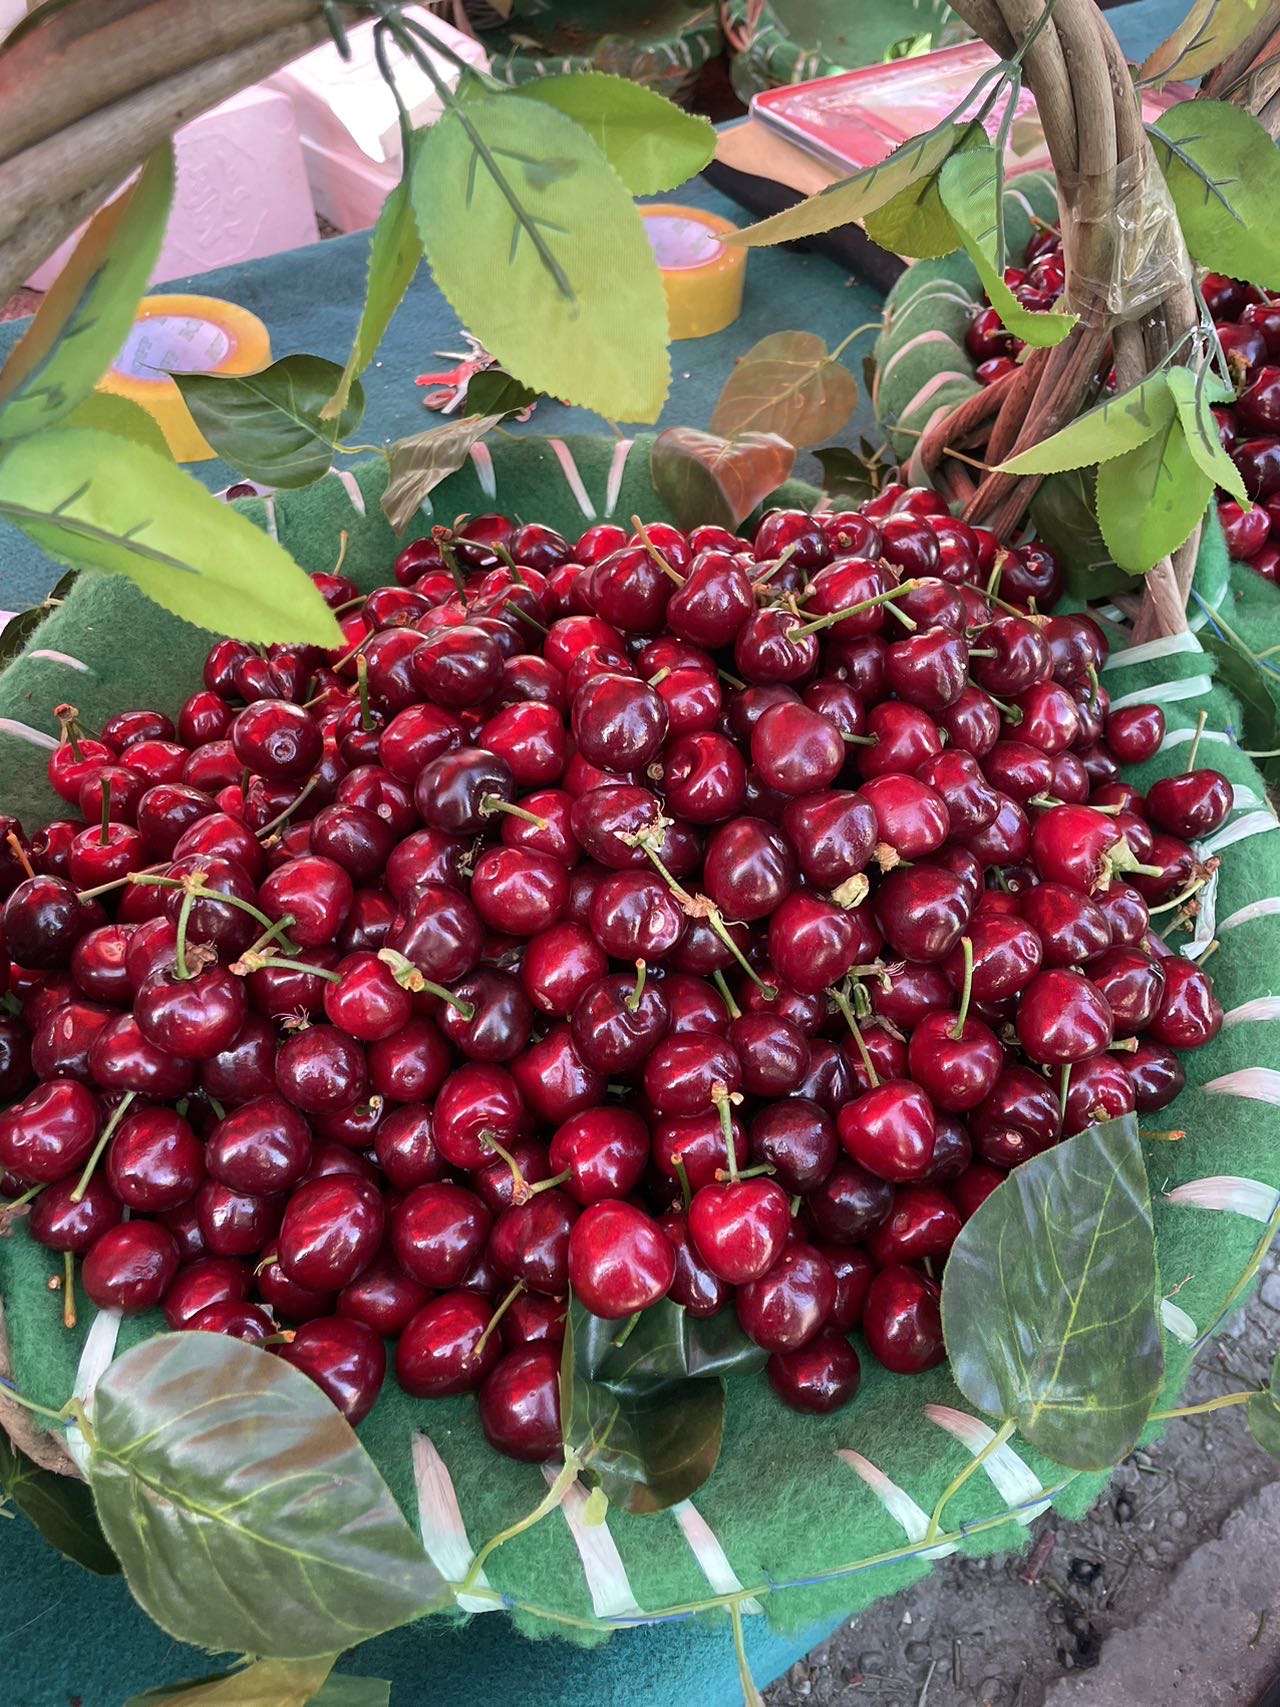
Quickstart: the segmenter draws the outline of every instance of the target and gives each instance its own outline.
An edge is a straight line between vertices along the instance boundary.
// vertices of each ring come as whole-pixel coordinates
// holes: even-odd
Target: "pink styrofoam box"
[[[401,177],[401,163],[375,163],[356,151],[328,149],[303,140],[303,154],[316,214],[344,233],[366,230],[375,223],[387,196]]]
[[[28,10],[26,0],[0,0],[0,42],[25,16]]]
[[[150,282],[157,284],[314,243],[319,235],[294,110],[287,95],[261,85],[232,97],[184,126],[175,135],[176,173],[175,196],[162,249]],[[76,239],[72,236],[26,281],[34,289],[46,289],[66,261]]]

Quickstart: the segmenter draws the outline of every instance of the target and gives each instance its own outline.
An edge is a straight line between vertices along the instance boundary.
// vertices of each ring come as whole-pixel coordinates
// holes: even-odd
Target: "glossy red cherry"
[[[941,1327],[939,1287],[920,1271],[896,1263],[881,1270],[873,1280],[864,1308],[863,1331],[872,1354],[891,1372],[904,1375],[920,1373],[941,1363],[945,1354]]]
[[[756,1344],[771,1352],[794,1352],[814,1338],[831,1315],[836,1303],[836,1282],[831,1267],[820,1251],[801,1242],[788,1243],[775,1263],[760,1277],[741,1286],[734,1301],[742,1328]]]
[[[571,1233],[579,1212],[576,1205],[562,1190],[549,1189],[523,1203],[515,1202],[496,1219],[486,1253],[497,1274],[506,1280],[518,1280],[533,1291],[550,1296],[564,1296],[569,1286],[569,1254]]]
[[[287,1279],[314,1291],[334,1292],[349,1284],[371,1263],[381,1244],[385,1221],[382,1200],[376,1189],[352,1175],[330,1175],[299,1186],[288,1202],[279,1230],[278,1259]]]
[[[1222,826],[1232,810],[1233,792],[1229,781],[1220,771],[1200,769],[1158,779],[1147,793],[1147,815],[1158,829],[1184,840],[1200,839]]]
[[[396,1257],[405,1271],[422,1284],[438,1291],[460,1285],[485,1244],[494,1218],[476,1194],[448,1181],[417,1186],[396,1206],[391,1217],[391,1241]]]
[[[214,965],[185,978],[175,968],[153,972],[134,993],[133,1010],[141,1035],[155,1048],[192,1060],[205,1060],[228,1048],[241,1030],[248,1012],[248,997],[243,980]]]
[[[740,1285],[760,1278],[779,1259],[791,1226],[790,1204],[781,1186],[766,1178],[706,1184],[695,1193],[688,1214],[690,1232],[697,1250],[709,1268],[729,1284]]]
[[[1209,976],[1191,961],[1176,955],[1161,961],[1165,977],[1159,1005],[1149,1025],[1149,1037],[1157,1043],[1182,1050],[1202,1047],[1213,1040],[1222,1028],[1224,1015]]]
[[[861,1377],[861,1367],[856,1351],[842,1333],[833,1327],[821,1330],[799,1350],[777,1353],[770,1357],[767,1367],[768,1380],[780,1399],[792,1409],[813,1414],[828,1414],[844,1407],[856,1396]]]
[[[1033,1060],[1055,1066],[1077,1061],[1106,1049],[1114,1036],[1114,1019],[1106,1000],[1094,984],[1079,972],[1056,968],[1043,971],[1030,983],[1019,1004],[1016,1022],[1019,1041]]]
[[[554,1174],[568,1173],[564,1189],[583,1206],[604,1198],[625,1198],[639,1184],[650,1156],[649,1130],[639,1116],[626,1108],[611,1106],[582,1112],[561,1125],[550,1142],[549,1163]]]
[[[560,1392],[559,1379],[560,1358],[557,1345],[536,1344],[509,1353],[498,1362],[482,1385],[477,1405],[481,1425],[489,1444],[504,1455],[524,1462],[539,1463],[555,1456],[561,1449]]]
[[[364,1052],[356,1040],[333,1025],[317,1025],[298,1031],[282,1045],[276,1060],[276,1080],[281,1095],[296,1107],[308,1113],[345,1107],[359,1100],[366,1088],[367,1074]]]
[[[85,1254],[81,1277],[88,1297],[99,1309],[116,1308],[127,1314],[137,1314],[158,1305],[178,1270],[178,1250],[172,1235],[155,1221],[135,1220],[106,1229]]]
[[[279,1348],[279,1355],[312,1379],[326,1394],[353,1427],[361,1422],[373,1407],[386,1375],[386,1353],[379,1335],[363,1322],[343,1317],[321,1317],[304,1322],[294,1333],[291,1341]]]
[[[960,1113],[975,1107],[989,1095],[1004,1065],[1004,1052],[994,1032],[979,1019],[969,1017],[961,1024],[957,1014],[937,1013],[928,1015],[912,1033],[908,1050],[910,1077],[917,1082],[937,1109]]]
[[[933,1184],[901,1185],[894,1192],[893,1205],[887,1218],[869,1239],[868,1248],[872,1260],[879,1269],[931,1259],[944,1260],[961,1229],[961,1218],[950,1197]]]
[[[968,1123],[977,1155],[992,1165],[1009,1169],[1056,1143],[1061,1133],[1062,1111],[1056,1094],[1043,1077],[1026,1067],[1010,1066],[1003,1071],[990,1096],[969,1117]]]
[[[919,1179],[927,1170],[933,1154],[936,1128],[934,1113],[926,1095],[916,1086],[904,1080],[889,1080],[864,1093],[838,1112],[838,1133],[846,1151],[859,1166],[878,1178],[894,1182]]]
[[[122,1204],[135,1211],[156,1212],[176,1207],[194,1197],[206,1172],[206,1152],[188,1122],[171,1109],[149,1108],[131,1115],[117,1128],[106,1154],[106,1178]]]
[[[86,1085],[72,1079],[55,1079],[39,1085],[24,1100],[0,1115],[0,1167],[28,1182],[53,1182],[79,1172],[94,1146],[104,1119],[98,1097]]]
[[[628,1202],[600,1201],[585,1209],[573,1226],[568,1249],[569,1274],[574,1293],[592,1314],[611,1320],[625,1318],[663,1298],[670,1288],[675,1274],[675,1255],[669,1240],[653,1220]]]

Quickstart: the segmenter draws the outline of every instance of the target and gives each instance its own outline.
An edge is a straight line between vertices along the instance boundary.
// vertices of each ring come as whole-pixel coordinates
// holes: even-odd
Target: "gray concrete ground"
[[[1013,1560],[947,1560],[909,1594],[881,1603],[840,1631],[765,1693],[772,1707],[1029,1707],[1249,1707],[1280,1668],[1280,1469],[1252,1440],[1240,1406],[1175,1423],[1161,1442],[1122,1464],[1109,1491],[1079,1524],[1048,1515],[1038,1523],[1031,1552]],[[1273,1261],[1259,1291],[1206,1352],[1188,1387],[1187,1403],[1265,1382],[1280,1342],[1280,1269]]]

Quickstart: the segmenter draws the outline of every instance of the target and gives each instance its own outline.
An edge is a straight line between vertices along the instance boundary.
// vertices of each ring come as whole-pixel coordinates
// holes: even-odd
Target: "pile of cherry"
[[[1280,584],[1280,293],[1267,294],[1253,285],[1218,274],[1208,274],[1200,286],[1238,392],[1233,402],[1212,406],[1222,445],[1238,468],[1254,506],[1246,512],[1236,500],[1219,490],[1217,502],[1230,557],[1246,563],[1269,581]],[[1034,233],[1027,246],[1023,265],[1007,268],[1003,277],[1022,306],[1039,312],[1051,309],[1065,289],[1065,271],[1060,234],[1044,227]],[[966,347],[977,364],[976,377],[985,386],[1013,369],[1025,344],[1006,330],[997,309],[989,305],[977,311],[966,335]]]
[[[557,1372],[569,1290],[597,1316],[621,1321],[669,1296],[697,1318],[733,1309],[784,1401],[825,1412],[852,1398],[861,1374],[852,1331],[890,1371],[919,1372],[942,1360],[938,1273],[964,1221],[1012,1167],[1095,1121],[1167,1105],[1184,1082],[1176,1051],[1208,1043],[1223,1018],[1208,977],[1156,934],[1155,906],[1181,930],[1206,872],[1190,843],[1224,822],[1232,791],[1219,772],[1192,768],[1139,794],[1119,773],[1160,747],[1165,720],[1155,705],[1112,710],[1098,676],[1107,641],[1089,617],[1043,615],[1060,588],[1053,556],[953,520],[933,493],[893,486],[855,513],[770,512],[750,542],[718,528],[592,526],[573,546],[548,528],[487,515],[413,543],[395,561],[396,582],[364,596],[340,573],[314,577],[348,639],[345,652],[218,641],[178,718],[131,709],[88,737],[67,706],[48,775],[79,814],[26,836],[12,819],[0,825],[5,1014],[0,1023],[0,1156],[9,1218],[64,1258],[64,1312],[73,1315],[76,1280],[93,1303],[264,1343],[310,1375],[357,1422],[384,1382],[389,1339],[400,1386],[420,1398],[478,1390],[480,1422],[495,1448],[536,1461],[558,1446]]]

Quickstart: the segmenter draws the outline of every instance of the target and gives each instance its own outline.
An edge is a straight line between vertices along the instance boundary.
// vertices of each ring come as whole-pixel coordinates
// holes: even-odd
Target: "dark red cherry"
[[[735,1300],[738,1317],[743,1329],[756,1344],[771,1352],[794,1352],[814,1338],[832,1314],[836,1300],[836,1279],[826,1258],[815,1247],[799,1242],[789,1243],[774,1264],[763,1276],[740,1287]]]
[[[577,1052],[569,1026],[559,1023],[551,1027],[545,1036],[512,1061],[511,1070],[527,1106],[538,1119],[557,1125],[579,1110],[600,1105],[607,1080],[590,1067]]]
[[[1223,1025],[1224,1015],[1209,976],[1192,962],[1174,954],[1160,962],[1166,976],[1159,1006],[1149,1025],[1149,1037],[1157,1043],[1181,1050],[1203,1047],[1217,1036]]]
[[[353,1427],[363,1420],[374,1406],[386,1373],[386,1351],[378,1334],[362,1321],[340,1317],[318,1317],[305,1322],[295,1330],[291,1341],[279,1348],[279,1355],[304,1373],[321,1388]]]
[[[746,766],[738,749],[726,736],[714,731],[696,731],[678,735],[668,746],[664,762],[663,784],[669,810],[693,824],[718,823],[740,811],[745,801],[747,786]]]
[[[675,949],[685,931],[687,921],[685,913],[665,883],[654,873],[625,871],[607,876],[596,889],[589,910],[589,925],[594,936],[611,958],[627,961],[641,959],[651,963],[665,959]]]
[[[987,1163],[1009,1169],[1056,1143],[1061,1131],[1062,1112],[1056,1094],[1043,1077],[1026,1067],[1006,1067],[988,1099],[969,1115],[968,1124],[976,1152]]]
[[[422,1284],[438,1291],[459,1285],[484,1247],[493,1220],[490,1212],[475,1194],[450,1182],[425,1184],[412,1190],[395,1209],[391,1218],[392,1246],[403,1269]]]
[[[557,1345],[532,1344],[503,1356],[485,1380],[478,1396],[478,1410],[481,1426],[490,1445],[508,1457],[537,1464],[555,1456],[561,1450],[560,1390],[559,1383],[560,1358]]]
[[[247,1263],[224,1257],[202,1257],[181,1267],[164,1296],[162,1306],[170,1328],[177,1330],[187,1327],[200,1312],[216,1304],[239,1304],[247,1300],[253,1284],[253,1272]]]
[[[73,1201],[72,1194],[78,1191],[77,1177],[72,1176],[45,1186],[31,1204],[26,1224],[29,1235],[38,1243],[52,1250],[81,1254],[88,1250],[106,1230],[120,1223],[123,1213],[121,1204],[102,1175],[93,1174],[80,1201]]]
[[[919,1179],[927,1170],[933,1154],[935,1135],[935,1117],[927,1097],[918,1087],[902,1080],[890,1080],[864,1093],[839,1111],[838,1132],[846,1151],[859,1166],[879,1178],[895,1182]]]
[[[223,1300],[208,1304],[188,1320],[185,1325],[188,1330],[224,1334],[251,1344],[263,1344],[273,1331],[274,1324],[266,1308],[261,1305],[236,1301]]]
[[[944,1259],[961,1230],[962,1220],[950,1197],[932,1184],[901,1185],[896,1188],[889,1216],[870,1237],[868,1247],[871,1258],[878,1268],[885,1269],[893,1265]]]
[[[230,1047],[248,1015],[248,997],[243,980],[221,967],[211,966],[183,979],[175,968],[153,972],[136,991],[132,1009],[142,1036],[157,1049],[192,1060],[205,1060]]]
[[[527,942],[520,966],[521,982],[535,1008],[544,1013],[566,1018],[586,990],[606,973],[608,964],[607,957],[589,929],[582,922],[562,921]]]
[[[945,869],[930,864],[911,864],[892,871],[876,892],[875,916],[880,928],[896,955],[915,961],[938,962],[951,954],[966,929],[973,906],[964,881]]]
[[[260,1095],[230,1110],[209,1135],[204,1155],[210,1175],[234,1191],[262,1197],[294,1187],[306,1172],[312,1157],[312,1134],[306,1119],[296,1108],[277,1095]]]
[[[1232,808],[1233,792],[1229,781],[1220,771],[1200,769],[1158,779],[1147,792],[1147,816],[1158,829],[1184,840],[1200,839],[1217,829],[1225,822]]]
[[[671,1245],[675,1256],[675,1270],[669,1293],[672,1300],[697,1319],[716,1315],[728,1301],[732,1289],[706,1265],[691,1237],[686,1217],[678,1212],[661,1217],[659,1224]]]
[[[355,1039],[333,1025],[315,1025],[294,1033],[281,1047],[276,1060],[276,1079],[280,1094],[296,1107],[307,1113],[346,1107],[359,1100],[366,1090],[367,1074],[364,1051]]]
[[[514,1203],[497,1216],[486,1252],[497,1274],[506,1280],[519,1280],[533,1292],[555,1297],[564,1296],[569,1286],[569,1256],[571,1232],[578,1216],[578,1207],[562,1190],[550,1189],[523,1203]]]
[[[82,902],[72,884],[56,876],[36,875],[19,883],[6,898],[0,917],[7,953],[22,966],[35,970],[67,967],[79,938],[106,921],[96,904]]]
[[[303,707],[278,699],[258,699],[238,714],[231,726],[230,737],[238,759],[248,769],[272,781],[286,781],[304,778],[314,767],[321,755],[322,737],[318,724]]]
[[[385,1213],[377,1190],[353,1175],[329,1175],[299,1186],[288,1202],[279,1231],[278,1259],[286,1276],[302,1287],[321,1292],[336,1292],[356,1278],[372,1261],[382,1241]]]
[[[802,874],[819,888],[831,889],[865,868],[879,835],[874,809],[858,794],[842,791],[808,791],[786,806],[780,825],[794,851]]]
[[[864,1308],[863,1331],[869,1348],[878,1361],[894,1374],[918,1374],[941,1363],[945,1354],[942,1336],[939,1287],[917,1269],[895,1264],[881,1270],[872,1283]]]
[[[657,1044],[646,1060],[644,1074],[645,1091],[655,1109],[664,1114],[684,1118],[701,1114],[711,1108],[718,1091],[732,1093],[739,1089],[741,1082],[741,1065],[729,1042],[712,1035],[697,1034],[687,1037],[668,1037]]]
[[[1108,747],[1122,763],[1136,765],[1144,762],[1154,756],[1163,741],[1166,727],[1164,712],[1158,705],[1142,704],[1124,708],[1110,713],[1105,722],[1105,734]]]
[[[588,1206],[573,1224],[568,1251],[569,1274],[574,1294],[592,1314],[609,1320],[622,1319],[657,1302],[668,1293],[675,1274],[675,1253],[664,1232],[649,1216],[629,1203],[607,1200]]]
[[[1136,1108],[1143,1113],[1153,1112],[1168,1105],[1185,1087],[1185,1072],[1173,1050],[1163,1044],[1139,1038],[1137,1049],[1124,1055],[1123,1064],[1134,1086]]]
[[[89,1050],[89,1069],[94,1080],[102,1089],[131,1090],[156,1099],[177,1099],[191,1089],[196,1075],[195,1063],[157,1048],[144,1036],[132,1014],[124,1012],[115,1015],[97,1034]]]
[[[845,747],[838,727],[826,717],[802,703],[783,703],[770,707],[755,724],[751,736],[751,753],[754,764],[770,786],[790,796],[808,794],[832,784],[845,763]]]
[[[1136,1090],[1126,1067],[1117,1055],[1102,1054],[1074,1063],[1068,1083],[1064,1107],[1063,1136],[1073,1136],[1093,1124],[1110,1120],[1132,1112],[1136,1106]]]
[[[752,922],[770,914],[794,886],[796,859],[786,838],[769,823],[753,817],[739,817],[715,829],[707,844],[702,877],[708,894],[730,919]]]
[[[568,1173],[564,1188],[580,1204],[587,1205],[600,1199],[628,1197],[639,1183],[649,1162],[650,1142],[648,1128],[638,1115],[623,1107],[609,1106],[580,1112],[561,1125],[550,1142],[549,1161],[554,1174]]]
[[[688,1214],[690,1232],[698,1252],[709,1268],[729,1284],[738,1285],[757,1279],[775,1265],[787,1240],[791,1224],[790,1207],[785,1191],[769,1178],[707,1184],[695,1193]]]
[[[1106,1049],[1114,1035],[1114,1020],[1109,1006],[1097,987],[1080,972],[1056,968],[1041,971],[1026,989],[1019,1004],[1016,1023],[1019,1040],[1031,1059],[1054,1066],[1077,1061]]]
[[[971,1016],[961,1025],[956,1014],[936,1013],[928,1015],[911,1034],[908,1052],[909,1073],[938,1109],[959,1113],[974,1108],[990,1094],[1003,1067],[1004,1053],[997,1036],[981,1021]]]
[[[206,1173],[206,1152],[188,1122],[171,1109],[150,1107],[128,1116],[116,1130],[106,1156],[106,1177],[117,1197],[130,1210],[152,1213],[174,1208],[194,1197]]]
[[[106,1229],[84,1255],[81,1279],[88,1297],[99,1309],[116,1308],[126,1314],[140,1313],[158,1305],[177,1272],[179,1260],[176,1242],[166,1229],[153,1221],[135,1220]]]
[[[792,1409],[813,1414],[827,1414],[843,1408],[855,1397],[860,1382],[861,1369],[857,1353],[843,1334],[834,1328],[824,1328],[798,1350],[773,1354],[768,1361],[767,1374],[771,1385],[781,1400]]]
[[[918,860],[940,848],[950,832],[950,818],[944,802],[934,790],[914,776],[884,774],[867,779],[860,792],[876,813],[879,841],[902,860]]]
[[[776,1183],[788,1194],[807,1194],[815,1190],[829,1175],[836,1160],[838,1147],[835,1124],[829,1113],[816,1102],[801,1096],[792,1095],[780,1100],[766,1102],[752,1120],[749,1131],[751,1160],[773,1166]]]
[[[0,1114],[0,1167],[28,1182],[53,1182],[78,1173],[93,1149],[103,1120],[99,1099],[87,1085],[65,1077],[42,1083],[17,1105]]]
[[[972,999],[985,1003],[1001,1001],[1024,990],[1041,966],[1043,953],[1039,937],[1022,919],[984,910],[971,919],[964,930],[973,945]],[[945,974],[955,989],[963,988],[965,972],[963,950],[957,946],[945,962]]]
[[[1067,967],[1093,961],[1110,946],[1111,934],[1105,913],[1091,898],[1078,889],[1058,882],[1046,881],[1026,889],[1019,897],[1021,914],[1040,939],[1044,964],[1050,967]]]

